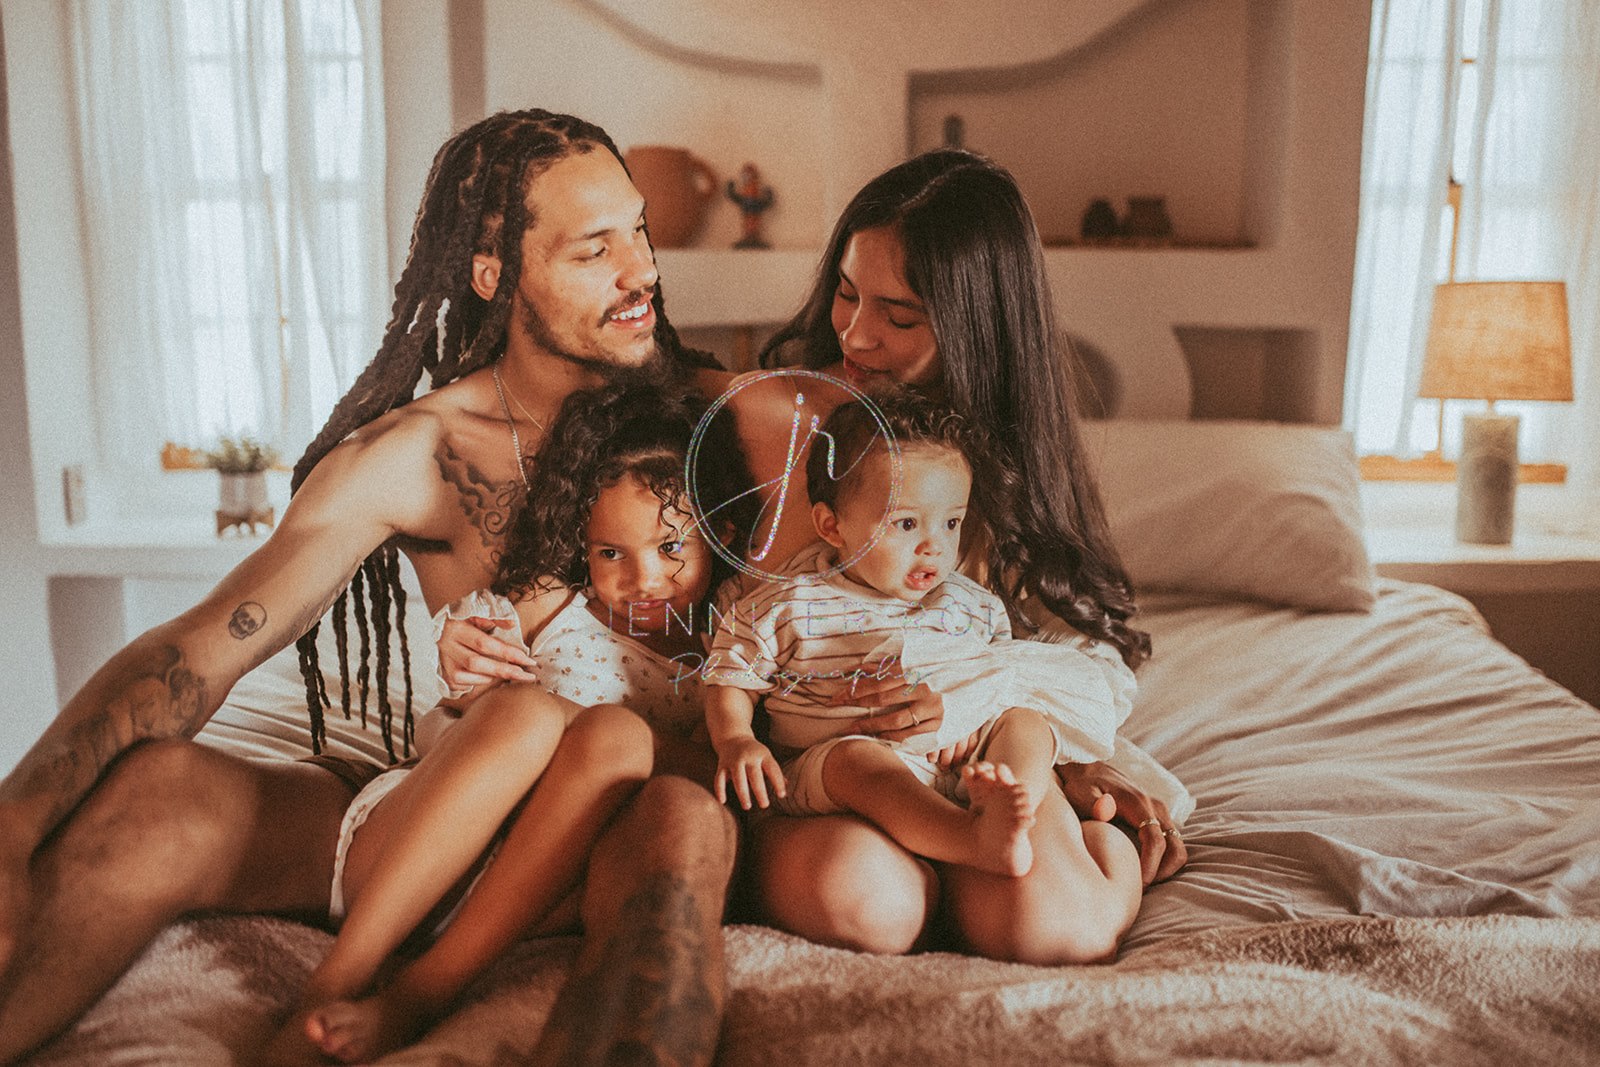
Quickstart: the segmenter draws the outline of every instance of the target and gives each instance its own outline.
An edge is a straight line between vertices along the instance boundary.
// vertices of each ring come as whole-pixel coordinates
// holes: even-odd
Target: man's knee
[[[704,787],[673,774],[649,778],[616,825],[614,839],[631,854],[635,863],[664,862],[674,865],[681,861],[708,862],[731,874],[737,831],[733,817]]]

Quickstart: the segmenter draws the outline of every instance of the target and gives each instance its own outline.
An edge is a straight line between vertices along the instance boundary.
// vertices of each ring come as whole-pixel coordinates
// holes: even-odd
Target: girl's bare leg
[[[441,742],[377,808],[353,838],[346,861],[344,882],[349,911],[334,946],[308,982],[307,999],[312,1004],[363,993],[391,954],[474,863],[549,764],[565,726],[565,703],[533,686],[499,686],[472,704]]]
[[[468,983],[536,922],[550,913],[577,886],[595,840],[609,820],[651,774],[653,740],[650,729],[640,718],[622,707],[598,706],[581,713],[565,730],[545,772],[513,822],[496,856],[467,895],[460,910],[436,942],[377,993],[362,999],[336,1001],[310,1013],[308,1033],[324,1052],[344,1062],[367,1061],[410,1042],[448,1009]]]
[[[1008,769],[984,763],[964,769],[964,780],[971,796],[969,808],[960,807],[917,779],[894,751],[873,741],[845,741],[827,752],[821,773],[824,787],[834,802],[873,821],[908,850],[934,860],[977,867],[1000,875],[1021,876],[1033,865],[1032,844],[1026,832],[1033,822],[1032,801]]]
[[[278,1064],[316,1062],[321,1056],[312,1043],[309,1021],[312,1010],[324,1004],[365,994],[384,962],[471,867],[548,764],[562,733],[569,704],[529,684],[494,688],[472,704],[442,740],[372,812],[350,843],[342,879],[349,912],[330,952],[309,978],[297,1010],[263,1051],[262,1063]]]

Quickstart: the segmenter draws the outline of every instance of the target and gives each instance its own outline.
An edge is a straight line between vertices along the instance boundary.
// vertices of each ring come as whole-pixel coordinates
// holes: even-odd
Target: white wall
[[[754,61],[736,62],[670,49],[584,0],[488,0],[485,9],[486,102],[490,111],[536,107],[575,114],[603,126],[623,151],[638,143],[687,146],[726,180],[746,162],[754,162],[777,193],[774,205],[764,218],[766,237],[778,248],[820,247],[828,221],[822,204],[825,172],[820,72],[813,66]],[[739,237],[739,212],[720,194],[712,201],[698,245],[727,248]],[[665,292],[671,297],[671,279],[665,279]]]

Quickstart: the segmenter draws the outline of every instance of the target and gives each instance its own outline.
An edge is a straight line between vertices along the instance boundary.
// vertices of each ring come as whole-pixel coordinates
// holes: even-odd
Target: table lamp
[[[1487,413],[1464,415],[1462,449],[1457,465],[1456,538],[1460,542],[1502,545],[1511,543],[1518,468],[1518,416],[1495,413],[1496,400],[1572,401],[1573,397],[1569,332],[1565,284],[1551,281],[1441,283],[1436,289],[1418,397],[1445,399],[1482,399],[1488,402]]]

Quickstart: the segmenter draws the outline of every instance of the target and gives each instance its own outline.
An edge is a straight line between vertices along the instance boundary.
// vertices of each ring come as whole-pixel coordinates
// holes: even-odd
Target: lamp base
[[[1457,468],[1458,495],[1455,528],[1457,540],[1464,543],[1506,545],[1512,542],[1515,496],[1518,477],[1518,445],[1519,417],[1512,415],[1466,415],[1463,420],[1463,445]]]

